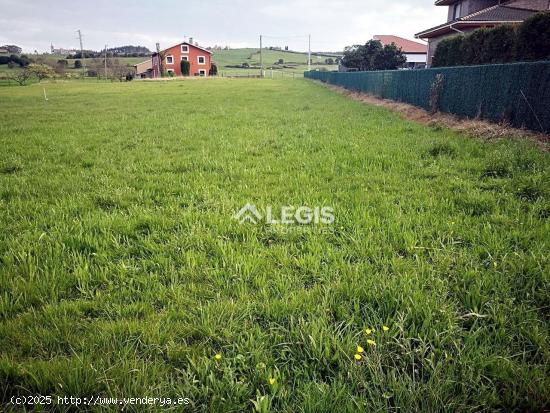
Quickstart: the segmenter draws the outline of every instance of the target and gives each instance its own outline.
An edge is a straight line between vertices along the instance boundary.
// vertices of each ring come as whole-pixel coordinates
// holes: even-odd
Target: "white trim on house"
[[[199,56],[197,56],[197,63],[200,65],[206,65],[206,57],[201,55]],[[202,63],[200,62],[201,58],[203,59]]]
[[[189,56],[181,56],[181,61],[189,61]]]
[[[181,53],[189,53],[189,45],[185,44],[181,44]],[[185,51],[184,49],[185,47]]]
[[[206,70],[204,69],[199,69],[199,76],[206,76],[207,74],[206,75]]]
[[[166,60],[166,64],[169,65],[173,65],[174,63],[174,57],[171,55],[167,55],[165,59]],[[170,59],[170,62],[167,60]]]

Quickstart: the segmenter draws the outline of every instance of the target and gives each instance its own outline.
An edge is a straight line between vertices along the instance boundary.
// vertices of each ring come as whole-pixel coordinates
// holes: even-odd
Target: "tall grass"
[[[192,411],[493,411],[497,410],[538,411],[548,407],[550,382],[549,298],[549,156],[526,144],[507,140],[486,142],[402,120],[383,108],[362,105],[307,81],[219,80],[111,84],[65,83],[46,85],[49,101],[43,101],[42,85],[0,89],[0,400],[8,411],[13,394],[133,397],[189,397]],[[329,232],[309,231],[287,232],[276,226],[239,224],[231,216],[248,202],[259,206],[333,206],[337,220]],[[159,406],[129,407],[130,411],[159,411]],[[358,344],[364,348],[360,361],[355,360]],[[165,411],[181,411],[181,407],[165,407]]]

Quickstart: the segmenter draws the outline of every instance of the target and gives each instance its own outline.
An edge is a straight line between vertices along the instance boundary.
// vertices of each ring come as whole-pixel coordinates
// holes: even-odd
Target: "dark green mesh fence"
[[[506,121],[515,126],[550,133],[550,62],[522,63],[413,70],[338,73],[314,71],[306,72],[305,77],[341,86],[351,90],[369,93],[383,98],[404,102],[427,109],[432,109],[435,102],[438,110],[465,117],[486,119],[498,122]],[[437,75],[441,75],[439,88],[433,88]]]

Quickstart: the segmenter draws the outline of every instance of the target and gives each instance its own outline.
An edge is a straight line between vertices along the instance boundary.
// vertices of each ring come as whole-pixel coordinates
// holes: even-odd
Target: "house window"
[[[206,70],[202,69],[200,69],[199,72],[199,76],[206,76]]]
[[[204,65],[205,63],[205,56],[198,56],[198,64]]]
[[[181,56],[181,60],[184,61],[188,61],[189,59],[189,57],[187,56]]]
[[[453,19],[455,20],[461,17],[461,9],[462,3],[460,2],[454,5],[453,14]]]
[[[189,48],[188,45],[181,45],[181,52],[183,53],[187,53],[189,52]]]
[[[173,64],[173,56],[166,56],[166,64],[170,64],[169,65]]]

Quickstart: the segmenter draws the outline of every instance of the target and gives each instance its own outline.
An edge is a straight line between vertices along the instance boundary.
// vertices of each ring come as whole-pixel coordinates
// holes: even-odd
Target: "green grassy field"
[[[87,83],[69,82],[46,85],[49,101],[44,102],[41,85],[0,89],[0,401],[5,411],[18,410],[9,402],[14,395],[144,397],[188,397],[190,406],[127,406],[126,411],[283,411],[287,412],[424,411],[540,411],[549,407],[550,369],[549,310],[550,158],[531,144],[511,140],[483,141],[448,130],[404,121],[395,113],[353,101],[308,81],[197,79],[171,82]],[[239,223],[231,216],[247,203],[277,209],[286,205],[334,208],[335,224],[318,227]],[[116,407],[80,406],[81,411],[120,411]],[[59,412],[77,409],[53,404],[47,408]]]
[[[227,66],[233,66],[247,63],[251,66],[260,66],[260,56],[259,49],[243,48],[244,49],[217,50],[213,52],[213,58],[217,65],[220,73],[229,74],[243,74],[251,72],[258,72],[258,69],[251,69],[229,68]],[[304,53],[279,50],[272,50],[264,49],[262,55],[264,67],[269,68],[275,65],[282,58],[285,64],[292,67],[276,68],[277,73],[281,71],[292,74],[303,74],[307,69],[307,59],[308,55]],[[326,58],[330,57],[334,59],[334,56],[324,55],[312,55],[313,68],[320,69],[333,70],[337,70],[337,65],[328,65],[324,64]]]

